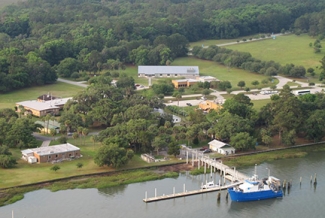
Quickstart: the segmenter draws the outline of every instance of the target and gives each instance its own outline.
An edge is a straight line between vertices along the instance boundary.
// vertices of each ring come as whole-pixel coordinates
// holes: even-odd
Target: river
[[[149,198],[153,196],[157,187],[157,195],[171,194],[174,186],[177,192],[182,192],[185,183],[186,190],[191,190],[198,189],[203,182],[210,179],[210,175],[191,176],[187,174],[181,174],[178,178],[174,179],[169,178],[161,180],[139,183],[104,189],[79,189],[54,192],[44,189],[31,192],[26,194],[24,199],[13,204],[5,206],[0,208],[0,218],[10,218],[14,210],[14,218],[87,218],[91,217],[96,218],[108,217],[117,218],[147,218],[151,217],[160,218],[174,217],[181,218],[216,217],[252,217],[267,218],[274,217],[278,218],[283,217],[307,218],[318,217],[324,217],[325,211],[323,204],[325,197],[324,183],[325,179],[325,152],[317,152],[309,155],[303,158],[280,160],[262,164],[257,167],[258,177],[267,177],[268,171],[266,168],[270,169],[272,175],[277,177],[282,180],[292,181],[293,185],[290,191],[281,199],[274,199],[255,202],[248,202],[240,203],[225,199],[225,190],[221,194],[221,201],[217,202],[217,192],[145,204],[142,200],[145,196],[146,190]],[[310,183],[310,176],[315,174],[317,172],[317,179],[318,183],[316,187]],[[240,169],[241,172],[251,175],[254,173],[254,167]],[[218,181],[220,176],[216,174],[212,177]],[[299,184],[300,177],[302,177],[302,185]]]

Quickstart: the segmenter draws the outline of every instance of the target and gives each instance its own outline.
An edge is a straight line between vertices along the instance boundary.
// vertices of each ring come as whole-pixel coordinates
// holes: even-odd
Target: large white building
[[[195,78],[199,76],[199,67],[197,66],[138,66],[138,77],[180,77],[191,78]]]

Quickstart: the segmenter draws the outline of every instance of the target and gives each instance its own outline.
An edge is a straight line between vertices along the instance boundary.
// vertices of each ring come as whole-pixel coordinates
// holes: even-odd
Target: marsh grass
[[[155,172],[153,167],[153,169],[143,170],[133,170],[129,171],[119,172],[109,175],[98,176],[78,178],[69,180],[65,180],[57,182],[42,184],[44,185],[38,185],[26,187],[18,188],[12,188],[4,190],[0,192],[0,206],[11,204],[24,198],[24,193],[39,189],[44,188],[48,189],[54,192],[59,190],[76,189],[95,188],[99,189],[141,182],[166,178],[176,178],[179,174],[175,172],[164,172],[166,173],[159,172]]]

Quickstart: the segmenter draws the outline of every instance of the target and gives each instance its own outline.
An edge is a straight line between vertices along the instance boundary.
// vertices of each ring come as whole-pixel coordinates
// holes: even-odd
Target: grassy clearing
[[[262,107],[266,105],[266,104],[271,102],[271,99],[265,99],[261,100],[252,100],[251,102],[254,104],[253,107],[255,110],[260,111]]]
[[[246,82],[246,87],[252,88],[250,89],[256,88],[250,83],[257,79],[260,83],[263,79],[267,79],[268,77],[263,75],[251,73],[252,72],[245,71],[241,69],[232,68],[228,71],[227,67],[220,65],[215,62],[206,60],[199,59],[192,57],[182,57],[184,58],[179,58],[175,60],[172,64],[172,65],[177,66],[184,66],[188,65],[199,66],[200,71],[200,75],[205,76],[212,76],[222,81],[230,81],[233,87],[234,88],[238,88],[239,90],[239,87],[237,87],[238,82],[242,80]],[[266,85],[269,86],[271,85]]]
[[[42,86],[27,88],[15,91],[5,94],[0,94],[0,108],[12,108],[14,107],[16,102],[28,100],[36,100],[38,96],[42,95],[43,94],[50,93],[54,96],[61,97],[70,97],[82,90],[84,90],[85,89],[81,87],[60,82],[56,82],[55,84],[46,85]]]
[[[325,151],[325,149],[324,144],[322,145],[317,145],[304,147],[300,148],[296,148],[284,150],[270,152],[258,154],[243,156],[239,157],[231,158],[228,157],[223,159],[224,164],[228,165],[229,166],[235,166],[239,168],[242,167],[251,166],[255,164],[259,164],[280,159],[297,158],[305,157],[308,153],[313,152]]]
[[[73,176],[107,172],[112,172],[116,169],[109,167],[99,167],[94,163],[93,159],[101,143],[95,143],[95,144],[91,141],[90,136],[84,138],[74,139],[69,139],[69,143],[75,145],[81,149],[81,153],[83,157],[79,159],[71,161],[67,161],[57,164],[61,169],[55,172],[49,169],[54,165],[50,163],[34,164],[32,165],[20,159],[21,155],[21,151],[18,149],[10,149],[16,159],[18,163],[15,168],[10,169],[6,169],[0,170],[0,188],[12,187],[15,186],[28,184]],[[138,153],[133,158],[127,165],[119,169],[133,169],[142,167],[157,166],[169,163],[177,163],[183,162],[172,157],[171,156],[169,162],[159,162],[151,164],[144,162]],[[83,168],[77,168],[76,163],[83,163]],[[54,142],[53,144],[59,144]]]
[[[253,35],[238,38],[232,39],[216,39],[206,40],[202,40],[195,42],[191,42],[190,44],[190,48],[193,48],[195,46],[204,46],[217,45],[226,43],[235,42],[238,40],[242,41],[242,39],[246,38],[248,40],[250,38],[254,38],[257,34]]]
[[[325,54],[324,50],[320,53],[316,54],[313,52],[313,48],[309,47],[309,43],[314,42],[316,38],[312,38],[305,34],[299,36],[293,35],[278,36],[275,40],[265,40],[257,41],[250,43],[243,43],[231,45],[227,46],[227,48],[234,50],[249,52],[251,53],[253,57],[263,60],[272,60],[280,63],[284,65],[292,63],[296,65],[301,65],[306,68],[312,67],[316,70],[316,66],[320,66],[319,62]]]
[[[287,82],[286,85],[291,86],[299,86],[300,84],[293,82]]]

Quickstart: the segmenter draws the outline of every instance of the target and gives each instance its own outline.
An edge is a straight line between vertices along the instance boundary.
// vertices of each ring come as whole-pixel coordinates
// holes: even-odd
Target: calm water
[[[171,194],[174,186],[177,192],[183,191],[183,184],[186,184],[186,190],[191,190],[198,189],[202,183],[209,179],[210,174],[206,177],[202,175],[193,177],[189,175],[181,175],[176,179],[167,179],[128,185],[100,190],[94,189],[82,189],[53,192],[46,190],[40,190],[32,192],[26,194],[24,199],[11,205],[0,208],[0,218],[10,218],[13,209],[15,218],[83,218],[94,217],[131,218],[136,217],[147,218],[151,217],[160,218],[175,217],[180,218],[217,217],[258,217],[262,218],[279,217],[306,217],[310,218],[315,217],[325,217],[325,187],[324,183],[325,179],[325,152],[310,155],[305,158],[275,161],[271,163],[262,164],[258,166],[258,173],[260,177],[267,177],[267,168],[271,169],[271,174],[281,179],[292,180],[293,186],[289,194],[287,192],[283,199],[276,199],[254,202],[238,203],[225,200],[225,192],[222,192],[222,198],[220,203],[217,202],[217,192],[151,203],[147,204],[142,201],[145,195],[145,191],[148,191],[148,197],[154,196],[154,189],[157,188],[157,195]],[[318,184],[316,188],[310,184],[310,176],[317,172]],[[252,175],[254,171],[254,167],[241,169],[242,172]],[[299,181],[300,176],[304,177],[300,188]],[[218,175],[214,175],[213,178],[218,181],[219,179]]]

